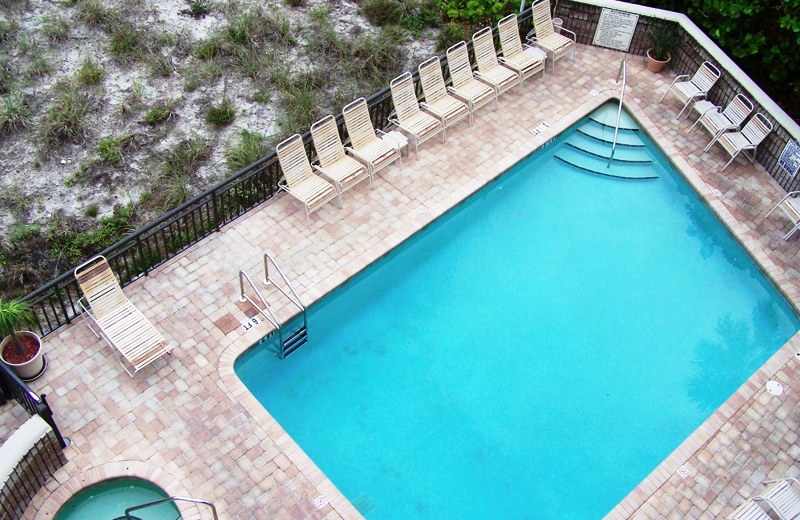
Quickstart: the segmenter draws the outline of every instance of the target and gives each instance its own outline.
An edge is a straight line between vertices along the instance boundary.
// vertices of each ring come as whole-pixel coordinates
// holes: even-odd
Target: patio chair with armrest
[[[672,92],[680,101],[684,102],[684,106],[674,120],[678,120],[685,110],[692,104],[702,99],[705,99],[709,91],[714,85],[721,75],[719,69],[711,63],[706,61],[700,67],[688,82],[689,74],[677,76],[659,101],[662,102],[668,93]]]
[[[338,196],[340,209],[343,207],[341,196],[332,184],[314,174],[307,155],[302,137],[298,134],[294,135],[278,144],[276,150],[281,169],[283,173],[283,178],[278,186],[304,205],[307,219],[310,223],[310,214],[318,209],[327,202]]]
[[[426,110],[440,118],[446,136],[446,129],[456,124],[467,117],[471,127],[473,123],[473,119],[469,104],[448,93],[443,76],[439,56],[435,56],[419,64],[419,75],[425,101],[420,104]]]
[[[340,200],[342,193],[365,179],[369,179],[371,188],[374,189],[373,179],[368,167],[345,153],[336,121],[331,114],[311,125],[311,133],[319,164],[312,165],[315,170],[333,181]]]
[[[373,177],[380,170],[401,158],[399,147],[395,147],[378,137],[375,129],[372,124],[366,100],[362,97],[343,107],[343,115],[351,146],[346,148],[354,157],[365,164]]]
[[[571,52],[573,60],[575,57],[577,36],[574,32],[562,27],[560,32],[569,34],[570,37],[555,32],[553,25],[551,14],[550,0],[543,0],[532,5],[532,15],[534,27],[534,34],[527,37],[529,42],[541,48],[550,55],[552,62],[552,70],[555,71],[555,61]]]
[[[761,113],[757,113],[744,127],[741,131],[735,132],[731,131],[722,133],[715,138],[704,150],[705,153],[711,148],[714,143],[719,143],[731,156],[731,158],[722,169],[723,170],[741,153],[753,163],[755,159],[757,147],[773,129],[772,123]],[[749,150],[753,153],[750,155],[746,154]]]
[[[498,22],[498,30],[502,53],[498,60],[504,65],[516,71],[520,76],[522,81],[540,72],[543,80],[545,75],[545,61],[548,55],[543,51],[527,44],[523,45],[520,37],[516,14],[512,13]]]
[[[519,94],[522,94],[521,73],[499,63],[494,45],[492,27],[487,27],[480,30],[473,35],[473,48],[478,69],[475,73],[476,77],[489,84],[494,87],[498,95],[519,84],[520,89]]]
[[[800,518],[800,495],[792,486],[792,482],[800,484],[796,478],[781,479],[763,482],[766,484],[774,483],[775,485],[768,489],[762,494],[754,498],[755,501],[765,501],[770,507],[778,516],[780,520],[795,520]]]
[[[469,58],[468,48],[466,42],[462,41],[447,49],[446,53],[452,85],[447,91],[468,103],[471,114],[479,108],[494,100],[495,110],[498,105],[498,95],[494,86],[478,79],[474,73]]]
[[[391,81],[390,85],[396,118],[390,118],[390,121],[413,138],[415,149],[415,153],[418,157],[418,146],[429,139],[440,133],[442,134],[442,143],[447,142],[442,120],[421,110],[416,95],[414,83],[412,76],[408,71],[399,76]]]

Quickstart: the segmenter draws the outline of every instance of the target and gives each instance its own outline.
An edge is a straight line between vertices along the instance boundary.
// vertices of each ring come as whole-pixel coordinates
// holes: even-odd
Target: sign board
[[[800,169],[800,147],[797,142],[790,139],[780,157],[779,164],[793,177],[797,174]]]
[[[599,46],[610,48],[627,52],[633,35],[638,22],[639,15],[607,8],[603,8],[600,17],[594,37],[593,44]]]

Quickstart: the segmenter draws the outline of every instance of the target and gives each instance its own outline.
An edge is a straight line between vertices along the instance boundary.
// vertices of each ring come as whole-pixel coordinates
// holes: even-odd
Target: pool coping
[[[156,485],[166,492],[168,497],[185,496],[191,496],[187,489],[181,484],[180,480],[166,470],[145,462],[128,460],[102,464],[73,476],[61,484],[50,493],[39,508],[33,520],[51,520],[64,505],[77,493],[88,487],[108,480],[120,478],[139,478],[150,482]],[[201,516],[198,505],[182,502],[174,502],[178,508],[184,520],[201,520]]]
[[[590,98],[544,131],[522,143],[517,149],[431,207],[424,213],[384,239],[380,245],[385,248],[368,259],[359,259],[358,265],[342,276],[328,278],[306,293],[312,305],[321,299],[482,188],[608,101],[618,99],[616,91],[606,90]],[[800,331],[774,354],[729,398],[605,516],[606,520],[627,518],[667,481],[741,409],[800,349]],[[242,337],[228,346],[221,354],[217,366],[224,390],[230,398],[238,401],[275,442],[276,446],[320,492],[324,498],[344,520],[364,518],[252,394],[235,374],[234,365],[237,358],[259,342]],[[767,255],[745,226],[738,221],[709,186],[672,145],[634,100],[625,100],[626,109],[698,196],[717,217],[796,312],[800,316],[800,292],[791,285],[784,274]]]

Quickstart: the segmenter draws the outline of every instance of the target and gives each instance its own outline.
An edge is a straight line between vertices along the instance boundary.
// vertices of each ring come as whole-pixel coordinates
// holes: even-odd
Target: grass
[[[184,88],[187,92],[191,92],[195,90],[205,83],[212,83],[222,76],[223,70],[217,63],[210,61],[211,62],[197,64],[195,63],[184,71]]]
[[[158,77],[168,77],[172,75],[174,69],[171,56],[158,52],[147,54],[146,60],[149,66],[152,75]]]
[[[86,209],[84,213],[86,217],[91,218],[96,218],[98,214],[98,206],[95,204],[90,204]]]
[[[191,17],[195,19],[201,19],[211,12],[213,5],[210,0],[186,0],[188,5],[187,9],[181,10],[180,13]]]
[[[15,20],[0,19],[0,44],[4,44],[13,41],[19,28],[19,23]]]
[[[173,115],[171,100],[166,102],[162,103],[146,112],[145,117],[145,121],[149,126],[154,126],[167,120]]]
[[[144,32],[132,25],[126,23],[112,28],[109,50],[113,56],[123,63],[128,63],[140,59],[144,56],[145,52],[146,41]]]
[[[244,168],[270,153],[271,150],[266,138],[262,134],[255,132],[250,132],[246,130],[242,130],[239,137],[239,141],[225,153],[226,163],[229,171],[235,172]]]
[[[264,104],[268,104],[271,99],[271,92],[264,90],[256,90],[252,96],[252,100],[258,103]]]
[[[207,39],[200,42],[195,49],[194,55],[198,58],[202,60],[208,61],[218,56],[223,50],[223,39],[218,35],[213,35]]]
[[[118,137],[116,138],[111,137],[101,140],[96,149],[97,153],[103,162],[116,166],[123,160],[123,147],[130,138],[124,137]]]
[[[24,222],[32,209],[35,201],[34,197],[23,193],[19,186],[15,184],[4,188],[0,193],[0,207],[5,207],[14,217],[19,222]]]
[[[399,23],[403,17],[404,13],[404,8],[401,2],[397,0],[366,0],[361,6],[361,11],[370,23],[376,26],[382,26]]]
[[[212,106],[208,109],[205,117],[206,121],[217,126],[226,126],[233,122],[236,116],[236,109],[224,95],[222,101],[219,105]]]
[[[468,37],[467,31],[464,26],[456,22],[450,22],[442,28],[439,34],[436,50],[439,51],[444,51],[453,45],[463,40],[466,41]]]
[[[5,54],[0,54],[0,94],[4,94],[10,92],[16,74],[12,67],[11,61],[11,57]]]
[[[50,41],[54,43],[60,43],[66,41],[69,35],[69,26],[66,20],[61,16],[53,16],[47,15],[42,18],[42,32],[48,39]]]
[[[117,26],[123,23],[123,19],[120,13],[116,9],[108,7],[100,0],[79,0],[77,4],[78,8],[78,19],[89,26],[94,26],[102,29],[108,32],[110,28]]]
[[[30,108],[26,100],[22,95],[16,94],[11,94],[2,97],[2,101],[0,104],[0,135],[5,136],[25,128],[29,125],[29,118]]]
[[[50,149],[64,142],[82,143],[85,139],[87,132],[87,120],[96,103],[93,96],[79,88],[74,82],[62,80],[56,84],[53,90],[54,100],[39,126],[40,135],[46,148]]]
[[[99,83],[103,80],[105,73],[103,67],[93,61],[91,57],[89,57],[82,63],[76,74],[76,76],[79,82],[84,85],[95,85]]]

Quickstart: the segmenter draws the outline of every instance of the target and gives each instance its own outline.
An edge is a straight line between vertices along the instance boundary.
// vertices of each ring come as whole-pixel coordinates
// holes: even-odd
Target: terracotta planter
[[[44,365],[45,361],[43,356],[40,337],[34,333],[27,331],[21,331],[16,333],[18,338],[23,336],[34,339],[38,346],[36,353],[31,359],[25,362],[17,364],[11,363],[5,360],[2,355],[5,349],[6,345],[13,341],[11,336],[6,337],[0,344],[0,358],[4,364],[8,366],[17,376],[24,380],[30,380],[36,377],[42,373],[44,369]]]
[[[664,69],[664,68],[670,60],[672,56],[668,56],[665,61],[660,61],[655,59],[651,57],[650,49],[648,49],[646,54],[647,60],[647,65],[648,69],[652,72],[657,73]]]

